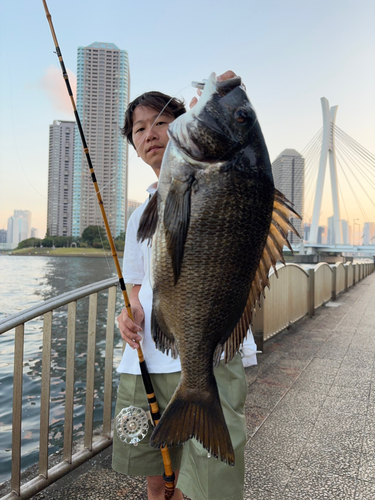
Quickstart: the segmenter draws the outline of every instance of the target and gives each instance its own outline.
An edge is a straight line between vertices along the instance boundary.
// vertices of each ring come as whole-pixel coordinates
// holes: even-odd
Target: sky
[[[287,147],[302,151],[322,126],[320,97],[326,97],[331,105],[339,105],[336,124],[365,148],[375,155],[375,0],[231,0],[181,1],[167,0],[134,2],[121,0],[48,0],[48,5],[64,60],[74,88],[78,46],[86,46],[96,41],[114,43],[120,48],[128,51],[131,77],[130,94],[131,99],[148,90],[157,90],[183,98],[188,104],[195,93],[190,81],[206,78],[213,71],[220,74],[229,69],[242,77],[259,119],[272,161]],[[44,236],[46,228],[49,126],[55,120],[74,120],[41,0],[0,1],[0,229],[5,228],[14,210],[31,210],[32,226],[38,228],[40,236]],[[129,199],[145,200],[145,189],[155,180],[151,169],[137,158],[134,149],[129,150]],[[333,212],[326,181],[320,222],[326,225],[326,220]],[[347,194],[346,211],[349,222],[356,217],[362,225],[364,218],[356,205],[351,203]],[[375,222],[375,204],[363,202],[368,219]],[[375,190],[368,186],[370,196],[375,201]]]

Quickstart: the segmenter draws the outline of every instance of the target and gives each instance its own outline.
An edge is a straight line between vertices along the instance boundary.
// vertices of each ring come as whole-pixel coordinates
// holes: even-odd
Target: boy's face
[[[161,165],[165,149],[169,140],[167,133],[168,125],[174,121],[174,117],[169,115],[160,115],[155,109],[143,106],[137,106],[134,111],[133,116],[133,120],[132,137],[138,156],[142,158],[144,162],[151,166],[159,178]]]

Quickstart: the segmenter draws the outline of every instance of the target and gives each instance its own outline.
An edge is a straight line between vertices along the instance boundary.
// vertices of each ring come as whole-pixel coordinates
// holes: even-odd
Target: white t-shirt
[[[141,285],[139,293],[139,299],[144,311],[145,317],[143,331],[139,333],[143,338],[141,345],[149,373],[168,373],[177,372],[181,370],[180,360],[167,355],[156,349],[151,333],[152,288],[151,283],[150,265],[151,259],[151,248],[147,241],[140,243],[137,240],[137,233],[140,219],[149,200],[147,199],[142,205],[135,210],[129,219],[127,229],[123,265],[123,275],[125,283],[136,285]],[[140,369],[137,351],[126,345],[120,364],[117,371],[121,373],[126,373],[140,375]],[[256,355],[256,346],[251,330],[244,342],[242,349],[242,358],[244,366],[248,366],[257,364]],[[146,191],[151,195],[156,191],[157,183],[153,183]]]

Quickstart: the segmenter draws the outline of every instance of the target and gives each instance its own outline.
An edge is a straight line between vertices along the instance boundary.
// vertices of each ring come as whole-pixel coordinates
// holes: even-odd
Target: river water
[[[111,258],[67,257],[37,257],[0,255],[0,319],[28,308],[38,303],[72,290],[116,275],[114,263]],[[23,384],[22,459],[21,468],[25,469],[38,461],[41,379],[42,319],[38,318],[27,323],[25,329]],[[51,454],[61,448],[63,442],[66,351],[66,337],[67,305],[55,311],[53,317],[51,376],[49,453]],[[0,336],[0,484],[10,478],[11,464],[11,432],[12,422],[14,329]],[[84,431],[88,299],[80,299],[77,305],[74,428],[74,438],[82,436]],[[102,419],[105,343],[105,331],[107,300],[107,293],[101,292],[98,297],[97,347],[95,365],[95,398],[94,421],[98,426]],[[113,389],[113,410],[118,380],[118,376],[115,370],[119,363],[121,355],[122,343],[118,329],[115,328],[114,374]],[[122,308],[122,296],[118,293],[117,312]]]

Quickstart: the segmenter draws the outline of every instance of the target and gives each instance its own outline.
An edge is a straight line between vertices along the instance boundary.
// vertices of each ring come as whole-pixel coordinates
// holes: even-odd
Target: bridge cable
[[[368,221],[368,218],[365,212],[364,211],[362,206],[355,192],[351,183],[350,183],[345,171],[341,164],[342,163],[338,160],[340,159],[336,157],[338,163],[347,181],[351,191],[352,191],[353,195],[357,202],[358,206],[360,209],[365,220]]]

